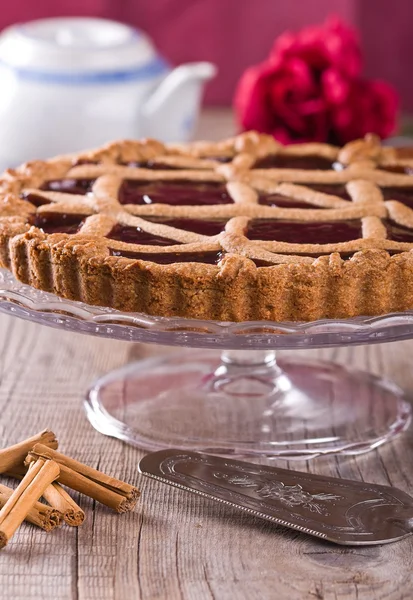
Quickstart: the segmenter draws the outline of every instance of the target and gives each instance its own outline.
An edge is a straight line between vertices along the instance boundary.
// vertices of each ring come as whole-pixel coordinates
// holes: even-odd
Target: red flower
[[[271,134],[281,142],[326,141],[343,143],[372,131],[385,138],[394,130],[396,122],[397,102],[395,93],[390,86],[382,82],[369,82],[360,78],[361,55],[356,36],[353,31],[335,19],[319,27],[306,28],[297,34],[286,33],[276,41],[267,60],[246,70],[239,83],[235,97],[235,110],[243,128]]]
[[[270,56],[285,58],[294,56],[304,61],[309,67],[315,71],[321,72],[329,67],[333,67],[350,77],[358,76],[361,71],[361,51],[356,33],[337,18],[331,17],[323,25],[304,28],[296,34],[287,32],[279,37],[274,44]]]
[[[390,136],[396,130],[398,101],[397,95],[392,87],[383,81],[370,81],[358,79],[349,82],[347,94],[344,102],[331,106],[331,126],[339,142],[344,143],[362,137],[368,133],[375,133],[383,139]]]

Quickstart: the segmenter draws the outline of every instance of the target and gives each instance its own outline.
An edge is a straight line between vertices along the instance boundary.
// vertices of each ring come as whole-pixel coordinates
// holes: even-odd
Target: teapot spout
[[[155,138],[165,142],[187,141],[191,138],[194,132],[199,111],[204,83],[216,75],[216,67],[211,63],[203,62],[185,64],[176,68],[164,78],[142,107],[142,128],[146,136]]]

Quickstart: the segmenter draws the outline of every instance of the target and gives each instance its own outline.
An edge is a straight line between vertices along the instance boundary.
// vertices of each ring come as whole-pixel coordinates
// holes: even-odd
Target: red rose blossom
[[[338,103],[330,108],[332,128],[339,142],[344,143],[362,137],[368,133],[375,133],[383,139],[388,137],[395,131],[398,102],[397,96],[393,88],[385,82],[358,79],[349,82],[348,91],[344,102]]]
[[[360,77],[361,63],[361,54],[355,33],[336,19],[331,19],[322,26],[305,28],[297,34],[286,33],[277,39],[267,60],[246,70],[237,87],[234,104],[238,119],[243,128],[271,134],[282,143],[311,141],[343,143],[361,136],[369,132],[376,133],[383,138],[391,134],[396,127],[397,97],[393,89],[385,82],[364,80]]]
[[[360,45],[356,33],[337,18],[331,17],[323,25],[304,28],[296,34],[289,32],[283,34],[274,43],[270,56],[285,58],[294,56],[304,61],[310,68],[320,72],[329,67],[334,67],[350,77],[360,76],[362,66]]]

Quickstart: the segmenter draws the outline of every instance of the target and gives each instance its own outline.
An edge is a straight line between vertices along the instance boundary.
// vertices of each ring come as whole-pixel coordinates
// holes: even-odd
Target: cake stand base
[[[373,375],[330,363],[297,358],[276,359],[273,351],[234,350],[221,353],[214,351],[177,351],[173,354],[128,365],[101,378],[90,390],[86,402],[87,414],[94,427],[104,434],[117,437],[133,445],[150,451],[172,447],[224,455],[277,457],[289,459],[308,459],[325,454],[357,455],[366,452],[392,439],[409,425],[411,410],[401,389],[393,383]]]
[[[378,377],[329,363],[310,361],[305,357],[276,361],[275,350],[294,350],[380,343],[413,338],[413,310],[373,317],[294,323],[255,322],[235,323],[178,318],[153,317],[74,302],[35,289],[17,282],[8,271],[0,269],[0,311],[63,330],[135,342],[177,346],[173,354],[127,366],[100,379],[91,389],[86,402],[87,413],[91,422],[99,431],[148,450],[176,447],[226,455],[278,457],[304,459],[332,453],[353,455],[366,452],[394,438],[409,425],[411,406],[405,401],[403,392],[394,384]],[[206,352],[182,348],[213,348]]]

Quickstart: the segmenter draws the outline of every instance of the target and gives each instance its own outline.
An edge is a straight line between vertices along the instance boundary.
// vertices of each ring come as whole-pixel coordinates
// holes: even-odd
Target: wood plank
[[[279,528],[209,501],[140,477],[137,472],[140,451],[96,433],[88,423],[81,408],[82,399],[91,382],[100,375],[132,360],[159,352],[159,348],[83,336],[59,331],[0,315],[1,346],[0,351],[0,375],[1,445],[10,444],[45,426],[52,427],[58,434],[63,450],[91,465],[138,485],[142,490],[142,500],[135,514],[118,516],[84,498],[76,498],[87,512],[86,523],[78,530],[65,527],[48,535],[24,524],[6,550],[0,554],[0,585],[5,595],[18,599],[59,599],[101,600],[121,598],[154,599],[255,599],[276,597],[281,600],[295,598],[351,599],[364,598],[398,600],[411,597],[413,540],[409,539],[387,546],[368,548],[342,548]],[[325,458],[308,463],[294,463],[292,467],[396,485],[413,494],[412,437],[410,432],[398,441],[370,454],[356,458]],[[393,377],[402,386],[411,391],[413,382],[410,364],[413,341],[398,344],[319,351],[304,351],[303,355],[328,358]]]

